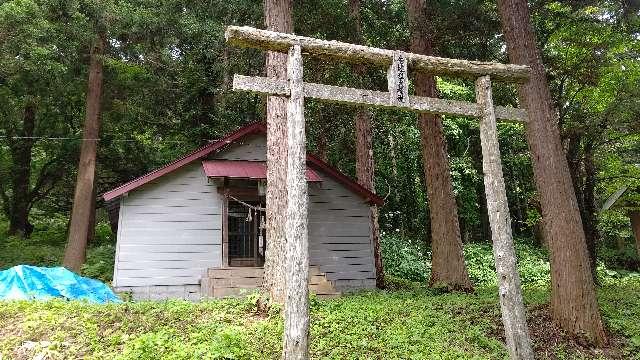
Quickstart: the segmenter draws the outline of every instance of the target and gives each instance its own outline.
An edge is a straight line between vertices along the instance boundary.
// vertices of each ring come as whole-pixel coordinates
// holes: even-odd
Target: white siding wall
[[[209,184],[198,161],[131,192],[128,196],[122,198],[119,217],[118,238],[114,275],[114,286],[118,287],[197,284],[207,268],[221,266],[221,221],[222,205],[221,198],[213,184]]]
[[[212,158],[217,159],[235,160],[258,161],[266,161],[266,135],[253,135],[247,137],[225,149],[219,153],[215,154]]]
[[[320,186],[311,184],[309,188],[309,214],[308,225],[310,248],[310,265],[317,265],[326,275],[329,280],[333,280],[337,288],[362,287],[375,287],[375,271],[371,238],[370,213],[369,207],[360,196],[356,195],[341,184],[317,170],[323,181]]]
[[[208,182],[202,170],[201,161],[196,162],[141,187],[121,199],[114,277],[114,286],[122,290],[131,290],[136,298],[157,298],[158,293],[163,296],[193,298],[196,294],[190,286],[197,285],[208,267],[221,267],[222,211],[222,199],[214,184]],[[338,288],[375,287],[375,271],[372,251],[369,207],[363,199],[320,171],[317,171],[324,181],[320,184],[309,184],[309,221],[310,265],[317,265]],[[212,158],[235,160],[266,161],[266,139],[262,134],[249,137],[217,154]]]

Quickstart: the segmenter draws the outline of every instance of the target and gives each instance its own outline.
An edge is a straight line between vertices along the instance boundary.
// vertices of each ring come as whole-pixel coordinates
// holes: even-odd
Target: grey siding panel
[[[309,187],[309,218],[308,222],[310,249],[310,265],[319,266],[321,272],[326,273],[327,279],[335,281],[352,280],[360,284],[371,285],[370,279],[375,279],[375,272],[371,239],[370,216],[369,204],[364,203],[363,199],[321,172],[317,171],[324,181],[320,186],[314,184]]]
[[[198,161],[131,192],[127,197],[122,198],[121,203],[114,273],[114,286],[141,289],[181,289],[186,286],[197,286],[208,268],[221,266],[222,212],[222,199],[214,184],[207,180]],[[373,287],[375,275],[371,237],[369,206],[357,195],[322,172],[317,171],[324,181],[320,184],[309,184],[309,223],[310,263],[320,268],[337,286]],[[223,151],[211,156],[216,159],[266,161],[266,138],[261,135],[247,137],[240,143],[231,145]]]
[[[177,211],[181,208],[190,207],[188,208],[197,207],[207,208],[209,210],[219,209],[210,204],[206,199],[216,196],[213,194],[201,194],[203,195],[196,198],[180,198],[176,199],[168,197],[163,197],[159,196],[155,197],[136,197],[129,200],[130,202],[126,206],[134,207],[138,206],[146,208],[147,207],[152,207],[157,210],[157,207],[162,207],[170,211]],[[142,191],[144,188],[140,189],[135,191]]]
[[[155,269],[151,268],[145,269],[135,269],[131,270],[127,269],[120,269],[119,271],[121,276],[125,278],[155,278],[161,271],[163,276],[172,277],[184,277],[189,276],[194,277],[198,277],[204,274],[206,267],[202,268],[198,268],[176,269],[169,268]]]
[[[134,300],[156,300],[175,299],[175,298],[193,301],[197,301],[201,299],[200,285],[161,285],[159,286],[137,286],[119,287],[115,289],[118,292],[127,292],[131,293]]]
[[[219,245],[221,237],[221,230],[186,229],[180,230],[174,229],[169,231],[154,229],[150,230],[140,229],[133,229],[131,230],[125,230],[121,232],[121,238],[125,240],[124,244],[131,245],[184,245]],[[176,226],[180,226],[177,222]]]
[[[165,213],[147,212],[129,213],[127,218],[129,222],[133,222],[140,221],[157,223],[170,222],[205,222],[209,223],[213,222],[220,226],[220,213],[205,211],[207,212],[195,213]]]
[[[135,261],[131,262],[121,261],[119,265],[121,271],[128,270],[136,270],[159,269],[205,269],[212,266],[213,260],[172,260],[174,259],[166,261]]]
[[[370,250],[370,243],[322,243],[316,243],[310,244],[309,250],[312,251],[317,249],[319,250],[323,250],[327,248],[331,248],[333,250],[347,251],[351,251]]]
[[[211,244],[159,244],[149,245],[129,244],[125,244],[120,246],[122,252],[125,253],[131,252],[146,253],[154,253],[158,252],[162,253],[171,252],[190,252],[194,253],[205,252],[211,251]],[[220,246],[215,244],[213,245]]]
[[[359,243],[370,244],[371,240],[369,236],[356,236],[352,237],[346,236],[323,236],[321,243],[328,244],[340,244],[345,243],[352,244]]]
[[[159,215],[169,214],[173,216],[200,214],[200,215],[205,214],[221,215],[222,210],[211,205],[209,206],[196,206],[197,204],[193,206],[186,206],[182,200],[181,205],[175,205],[173,206],[165,203],[164,205],[139,205],[135,206],[128,203],[128,216],[132,214]]]
[[[217,159],[236,160],[259,161],[266,161],[266,136],[262,135],[255,135],[244,138],[241,142],[233,144],[223,151],[214,155],[213,158]]]
[[[368,233],[370,230],[370,223],[351,223],[347,221],[341,222],[313,222],[309,223],[309,236],[328,237],[348,236],[349,237],[361,236]]]
[[[155,232],[164,231],[175,231],[177,228],[183,231],[186,230],[207,230],[209,231],[221,229],[221,220],[219,215],[217,216],[211,216],[208,221],[191,221],[173,220],[167,219],[159,221],[155,220],[131,220],[127,219],[127,230],[134,230],[138,229],[142,230],[151,229]]]
[[[123,287],[186,285],[197,285],[207,268],[221,266],[221,223],[221,198],[214,185],[209,183],[203,173],[200,162],[196,162],[135,190],[121,200],[117,250],[114,273],[114,286]]]
[[[308,221],[310,223],[330,223],[335,222],[343,224],[349,223],[352,224],[369,224],[369,217],[360,215],[352,216],[342,214],[342,211],[328,211],[325,213],[321,213],[317,214],[314,218],[309,218]]]
[[[120,252],[118,260],[121,262],[134,262],[144,260],[144,261],[157,260],[210,260],[214,263],[216,262],[211,258],[220,256],[219,251],[212,251],[210,252],[188,253],[177,252],[165,253],[128,253]]]
[[[171,277],[163,277],[157,276],[151,279],[147,278],[132,278],[120,277],[116,287],[141,286],[168,285],[199,285],[199,276],[197,280],[195,276]],[[153,283],[152,285],[149,283]]]
[[[371,279],[375,279],[375,271],[341,271],[339,272],[326,272],[326,278],[332,281],[341,280],[358,280]]]

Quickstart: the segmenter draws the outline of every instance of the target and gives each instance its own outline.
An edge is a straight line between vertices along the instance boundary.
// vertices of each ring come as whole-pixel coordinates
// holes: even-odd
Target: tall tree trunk
[[[390,191],[394,192],[393,193],[393,198],[395,202],[396,206],[400,204],[400,197],[398,179],[398,169],[397,158],[395,150],[395,144],[394,135],[391,131],[388,136],[389,144],[389,155],[391,158],[392,182]],[[398,224],[400,231],[400,235],[404,237],[405,233],[404,218],[402,217],[398,217]]]
[[[485,190],[483,182],[477,182],[476,191],[478,201],[480,224],[478,231],[478,237],[480,241],[486,241],[490,239],[490,227],[488,213],[488,209]],[[471,154],[473,161],[473,167],[479,174],[483,174],[482,163],[482,151],[480,142],[474,140],[471,147]]]
[[[286,244],[285,229],[285,211],[287,204],[286,178],[287,172],[287,97],[268,96],[267,101],[267,166],[266,221],[267,242],[264,269],[264,287],[270,291],[272,302],[284,303],[285,293],[285,272],[284,265]],[[287,33],[293,32],[292,13],[292,0],[264,0],[264,11],[265,25],[268,30]],[[281,79],[287,79],[287,54],[272,52],[267,52],[266,61],[266,76]]]
[[[86,103],[86,112],[76,186],[75,190],[68,241],[64,256],[63,265],[72,271],[79,272],[85,260],[88,237],[92,220],[91,218],[94,205],[94,194],[95,172],[100,120],[100,111],[103,76],[103,58],[105,43],[105,34],[99,34],[91,51],[88,87]]]
[[[89,225],[87,231],[87,245],[92,244],[95,238],[96,213],[96,187],[94,182],[93,193],[92,191],[89,219]]]
[[[446,143],[440,116],[425,114],[420,114],[418,120],[421,136],[425,178],[430,207],[432,256],[432,268],[430,286],[446,286],[451,289],[467,291],[471,291],[472,287],[464,261],[457,211],[457,206],[453,190],[449,168]],[[410,28],[412,33],[410,49],[414,52],[429,55],[433,53],[431,37],[423,30],[429,19],[425,5],[425,0],[407,0]],[[415,75],[415,87],[417,96],[437,97],[435,78],[431,75],[420,73]]]
[[[591,273],[594,280],[597,284],[596,262],[597,258],[597,244],[599,237],[597,226],[597,209],[595,197],[596,180],[597,172],[596,166],[594,162],[594,143],[592,139],[586,139],[584,146],[584,187],[582,191],[583,204],[582,219],[590,262]]]
[[[557,323],[568,332],[577,336],[585,336],[599,346],[607,342],[595,294],[595,289],[589,269],[589,258],[578,206],[566,160],[564,156],[544,67],[530,20],[527,0],[498,0],[498,7],[507,44],[507,49],[511,62],[530,66],[532,70],[530,81],[519,87],[519,97],[523,107],[527,109],[529,118],[526,133],[532,156],[536,184],[539,192],[543,218],[544,232],[550,250],[552,290],[551,299],[552,316]]]
[[[356,176],[359,183],[370,191],[375,192],[374,176],[373,132],[371,111],[364,107],[359,107],[355,116],[356,150]],[[380,247],[380,237],[378,221],[378,210],[376,205],[372,205],[370,209],[371,233],[372,233],[371,240],[373,245],[375,269],[376,269],[376,287],[381,289],[384,288],[384,272]],[[350,0],[350,15],[352,19],[354,27],[353,39],[355,44],[362,44],[363,40],[360,11],[360,0]],[[364,65],[355,65],[353,68],[354,72],[361,80],[366,76]]]
[[[31,199],[30,188],[32,149],[35,142],[33,138],[29,138],[34,135],[36,120],[36,106],[34,102],[30,100],[26,105],[24,111],[22,128],[20,132],[15,134],[23,138],[19,139],[9,139],[9,143],[13,167],[11,173],[11,177],[13,193],[9,207],[10,211],[8,215],[10,224],[8,234],[23,237],[29,237],[32,230],[32,226],[28,220]]]
[[[634,210],[629,213],[629,216],[631,223],[632,230],[635,238],[635,242],[636,246],[637,254],[640,258],[640,210]]]
[[[317,141],[317,156],[322,160],[326,162],[328,161],[328,148],[326,132],[323,129],[318,136]]]

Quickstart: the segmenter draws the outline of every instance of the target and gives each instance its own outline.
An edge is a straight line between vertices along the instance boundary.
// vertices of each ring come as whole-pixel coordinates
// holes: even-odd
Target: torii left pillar
[[[289,50],[288,56],[287,75],[290,92],[287,108],[287,174],[286,178],[287,200],[285,235],[287,244],[286,249],[285,273],[286,297],[284,313],[285,331],[283,341],[283,359],[289,360],[308,359],[309,307],[308,294],[309,254],[307,224],[307,183],[305,178],[306,160],[306,151],[304,107],[303,63],[300,45],[294,45]]]

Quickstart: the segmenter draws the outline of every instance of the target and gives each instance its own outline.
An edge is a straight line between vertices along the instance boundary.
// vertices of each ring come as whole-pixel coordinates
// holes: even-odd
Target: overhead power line
[[[58,137],[36,136],[0,136],[0,139],[27,140],[27,139],[34,140],[43,140],[66,141],[104,141],[107,139],[101,138],[87,138],[65,137]],[[178,143],[193,143],[193,141],[185,140],[154,139],[153,138],[153,142]],[[118,142],[139,142],[142,140],[136,139],[110,139],[107,141]],[[217,141],[216,139],[200,139],[201,141],[212,142]]]

